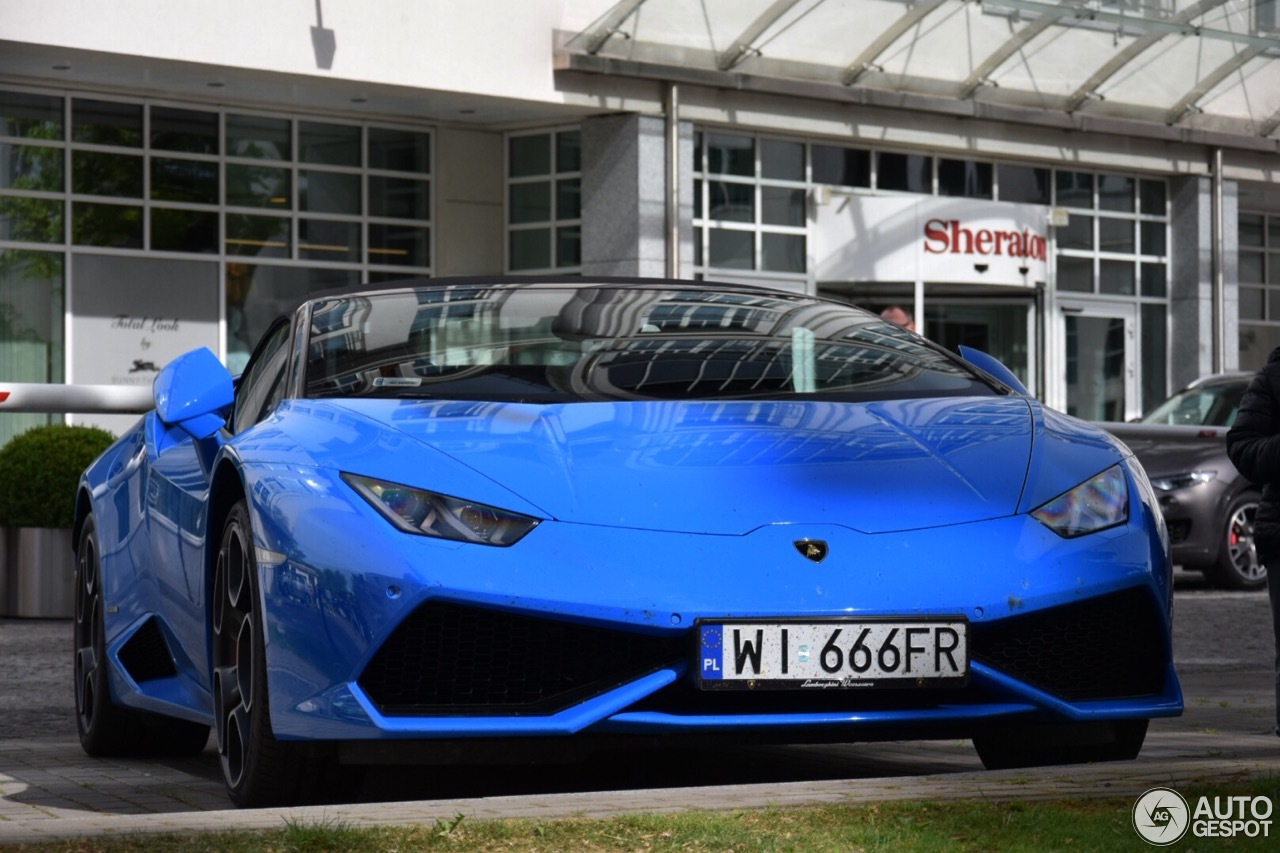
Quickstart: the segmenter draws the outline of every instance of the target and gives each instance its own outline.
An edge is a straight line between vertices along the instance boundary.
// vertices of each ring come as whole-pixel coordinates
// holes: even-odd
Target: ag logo
[[[824,540],[801,539],[793,541],[793,545],[802,556],[816,563],[822,562],[828,554],[828,545]]]
[[[1152,845],[1165,846],[1174,844],[1184,836],[1189,826],[1190,814],[1186,800],[1173,789],[1158,787],[1149,790],[1139,797],[1132,808],[1132,823],[1139,836]]]

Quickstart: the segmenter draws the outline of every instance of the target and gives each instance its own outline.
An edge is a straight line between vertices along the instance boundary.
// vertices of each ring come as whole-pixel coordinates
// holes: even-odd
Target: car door
[[[164,619],[179,646],[174,652],[187,658],[178,668],[180,672],[204,672],[207,668],[205,641],[206,584],[203,579],[206,536],[205,523],[209,481],[208,465],[218,446],[218,437],[197,441],[177,428],[166,427],[154,411],[147,415],[146,444],[149,472],[146,488],[145,515],[150,553],[148,559],[157,600],[152,606]]]
[[[151,472],[147,492],[147,519],[154,579],[160,600],[156,606],[163,613],[181,649],[193,671],[207,675],[206,632],[209,550],[218,548],[219,531],[206,530],[211,463],[226,434],[198,441],[176,429],[166,430],[153,412],[150,417],[148,451]],[[235,435],[262,418],[280,397],[288,354],[289,324],[282,320],[269,330],[238,383],[227,431]]]

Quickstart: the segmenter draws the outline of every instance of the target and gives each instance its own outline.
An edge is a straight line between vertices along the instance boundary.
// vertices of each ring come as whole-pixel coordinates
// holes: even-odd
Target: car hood
[[[420,487],[575,523],[738,535],[770,523],[835,523],[866,532],[898,531],[988,519],[1016,513],[1026,483],[1036,419],[1026,398],[945,398],[856,404],[825,402],[636,402],[551,405],[445,401],[349,400],[305,401],[307,410],[337,411],[410,440],[378,441],[379,451],[348,453],[332,439],[310,453],[333,466]],[[442,467],[436,453],[458,464]],[[491,485],[480,489],[476,474]],[[409,442],[418,453],[405,453]]]
[[[1208,464],[1224,465],[1234,475],[1234,470],[1226,456],[1225,436],[1228,431],[1226,427],[1105,422],[1096,424],[1114,435],[1132,450],[1149,476],[1156,477],[1191,471]]]

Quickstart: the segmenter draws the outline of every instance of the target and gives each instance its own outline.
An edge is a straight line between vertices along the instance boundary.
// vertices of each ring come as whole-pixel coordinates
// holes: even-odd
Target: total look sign
[[[976,201],[971,199],[845,196],[817,206],[814,247],[818,281],[938,282],[1028,286],[1048,280],[1048,209],[1042,206]]]

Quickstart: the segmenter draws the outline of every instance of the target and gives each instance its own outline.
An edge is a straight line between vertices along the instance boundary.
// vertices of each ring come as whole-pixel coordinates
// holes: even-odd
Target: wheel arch
[[[205,581],[211,585],[218,552],[218,542],[222,529],[233,506],[245,497],[246,491],[241,474],[237,467],[230,459],[223,457],[216,465],[210,484],[208,500],[208,513],[206,529],[210,544],[206,549]]]
[[[1262,487],[1255,484],[1242,477],[1241,476],[1232,489],[1225,495],[1223,503],[1224,508],[1232,503],[1236,500],[1245,495],[1252,495],[1255,500],[1261,500]]]
[[[212,597],[214,593],[215,575],[223,528],[232,508],[245,497],[246,491],[240,470],[232,460],[224,456],[216,463],[210,483],[207,505],[206,545],[203,583],[206,595],[206,630],[208,637],[206,644],[209,655],[208,665],[212,674]]]
[[[71,532],[73,553],[79,555],[80,540],[84,525],[92,510],[92,497],[87,487],[82,484],[77,491],[73,514],[73,520]]]

